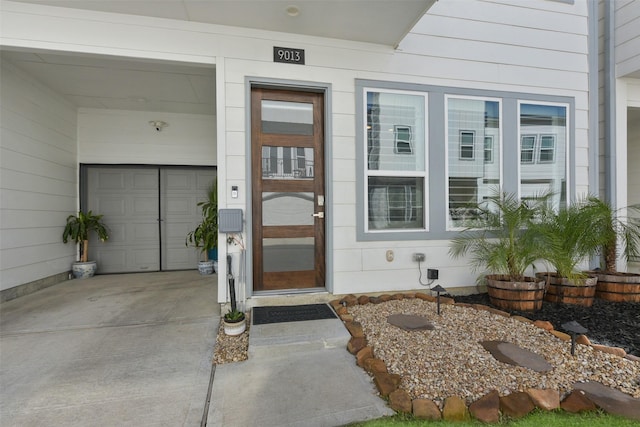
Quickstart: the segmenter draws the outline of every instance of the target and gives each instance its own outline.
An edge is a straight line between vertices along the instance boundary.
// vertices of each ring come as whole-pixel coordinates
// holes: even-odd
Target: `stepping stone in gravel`
[[[408,331],[423,330],[432,330],[436,328],[430,323],[426,317],[414,315],[398,314],[394,314],[387,317],[387,322],[392,325]]]
[[[575,383],[573,386],[574,389],[583,391],[590,400],[607,412],[640,421],[640,399],[636,399],[616,389],[604,385],[598,382],[587,382],[585,383]]]
[[[544,358],[537,354],[525,349],[523,349],[511,343],[502,341],[484,341],[480,343],[486,350],[490,352],[495,359],[501,362],[530,369],[539,372],[545,372],[553,370],[553,366],[547,362]]]

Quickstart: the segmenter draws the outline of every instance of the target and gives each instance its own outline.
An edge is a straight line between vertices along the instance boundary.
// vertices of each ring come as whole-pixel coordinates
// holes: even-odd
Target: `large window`
[[[450,239],[479,215],[476,206],[497,190],[518,195],[525,200],[551,191],[556,208],[563,206],[572,195],[572,169],[569,162],[572,157],[574,133],[569,119],[575,114],[575,100],[570,97],[364,80],[356,80],[356,143],[356,228],[358,241],[443,240]]]
[[[426,181],[426,95],[395,91],[366,90],[366,175],[367,231],[388,230],[425,230],[427,222],[425,217]]]
[[[521,148],[520,183],[520,198],[530,198],[540,194],[551,193],[556,209],[566,204],[567,184],[567,172],[566,159],[568,132],[567,123],[567,105],[561,105],[521,102],[519,106],[519,120]]]
[[[495,100],[446,96],[446,115],[448,148],[447,152],[448,202],[448,221],[447,228],[463,227],[466,221],[475,218],[477,211],[474,206],[480,202],[500,185],[500,164],[492,161],[495,152],[500,149],[500,103]],[[475,139],[485,142],[483,146],[474,143]],[[458,149],[461,155],[456,155]]]

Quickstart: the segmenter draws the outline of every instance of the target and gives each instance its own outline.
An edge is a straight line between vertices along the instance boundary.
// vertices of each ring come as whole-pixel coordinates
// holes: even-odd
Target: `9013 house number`
[[[283,47],[273,47],[273,58],[274,62],[289,63],[305,65],[305,53],[304,49],[289,48]]]

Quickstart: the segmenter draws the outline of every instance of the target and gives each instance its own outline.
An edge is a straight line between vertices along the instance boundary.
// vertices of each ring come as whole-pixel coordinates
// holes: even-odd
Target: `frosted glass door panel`
[[[266,192],[263,192],[263,226],[275,226],[314,225],[314,193]]]
[[[315,260],[314,252],[315,240],[312,236],[303,238],[269,238],[263,239],[263,252],[264,272],[290,272],[297,271],[314,270]]]

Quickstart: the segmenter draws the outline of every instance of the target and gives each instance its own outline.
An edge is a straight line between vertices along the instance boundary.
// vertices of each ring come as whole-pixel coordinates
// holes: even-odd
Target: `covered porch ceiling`
[[[436,0],[169,0],[13,0],[18,2],[87,10],[199,22],[379,44],[395,47]],[[215,115],[215,68],[164,62],[139,61],[128,58],[118,58],[93,55],[74,55],[54,52],[14,51],[2,51],[2,60],[7,60],[61,95],[78,108],[95,108]]]
[[[299,34],[373,43],[395,47],[436,0],[236,0],[13,0],[19,2],[97,11],[199,22]]]

